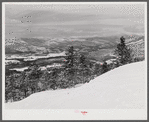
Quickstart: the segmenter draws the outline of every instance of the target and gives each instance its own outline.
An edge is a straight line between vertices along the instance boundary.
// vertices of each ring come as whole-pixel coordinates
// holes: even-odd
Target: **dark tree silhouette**
[[[86,59],[84,55],[81,54],[80,57],[79,64],[79,68],[81,72],[80,74],[82,74],[82,81],[84,84],[85,80],[86,76],[87,77],[86,73],[87,71]]]
[[[119,61],[122,65],[128,63],[130,63],[132,60],[132,50],[127,47],[125,43],[125,38],[122,36],[120,39],[120,43],[118,44],[116,50],[115,48],[115,53],[117,56]]]
[[[70,46],[67,51],[66,54],[66,58],[64,59],[66,59],[65,63],[66,61],[65,66],[65,77],[66,77],[65,81],[67,81],[69,85],[69,86],[73,86],[78,82],[77,79],[78,81],[77,77],[78,79],[77,75],[79,72],[79,62],[80,64],[79,60],[80,58],[78,53],[76,50],[75,51],[73,46]]]
[[[102,73],[104,73],[108,71],[108,66],[106,62],[104,62],[102,66]]]

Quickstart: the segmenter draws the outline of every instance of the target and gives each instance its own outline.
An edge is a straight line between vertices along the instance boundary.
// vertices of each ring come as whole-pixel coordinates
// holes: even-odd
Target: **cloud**
[[[5,18],[5,24],[20,24],[20,21],[16,19]]]
[[[143,26],[144,22],[144,5],[140,4],[135,4],[131,5],[127,4],[122,5],[116,4],[87,4],[89,5],[83,4],[70,4],[72,5],[64,4],[53,4],[49,5],[47,4],[41,5],[43,4],[37,5],[27,5],[23,4],[21,5],[9,4],[11,5],[6,5],[6,31],[8,27],[10,31],[11,30],[14,30],[18,32],[20,30],[24,30],[23,33],[19,33],[21,37],[22,36],[29,36],[27,35],[34,36],[49,36],[47,35],[54,36],[62,35],[64,36],[71,35],[75,36],[83,34],[92,33],[101,33],[101,31],[108,27],[109,32],[113,31],[115,33],[119,31],[122,31],[123,29],[119,29],[125,27],[129,27],[130,25],[139,26]],[[28,19],[21,18],[24,16],[32,16],[29,21],[31,21],[31,24],[27,23]],[[32,33],[28,33],[25,29],[29,28],[33,30]],[[124,30],[129,32],[129,29],[124,28]],[[11,24],[15,26],[13,26],[9,27],[7,26]],[[106,30],[102,33],[106,33],[107,30]],[[20,22],[23,21],[23,24]],[[132,32],[134,30],[132,29],[131,29]]]

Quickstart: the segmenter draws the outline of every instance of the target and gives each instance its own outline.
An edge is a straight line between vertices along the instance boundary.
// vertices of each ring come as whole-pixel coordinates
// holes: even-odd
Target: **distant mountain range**
[[[116,36],[98,37],[89,37],[63,38],[59,39],[61,38],[24,38],[16,39],[14,38],[10,39],[6,39],[5,44],[5,53],[8,54],[20,54],[22,55],[27,53],[34,54],[38,54],[45,55],[51,53],[60,53],[66,50],[70,44],[71,45],[74,46],[74,50],[75,49],[79,52],[88,55],[89,57],[93,57],[96,59],[97,59],[96,57],[100,57],[106,54],[109,54],[116,46],[120,41],[120,35]],[[127,42],[136,41],[142,39],[144,39],[144,36],[132,35],[123,35],[126,39],[126,44]]]

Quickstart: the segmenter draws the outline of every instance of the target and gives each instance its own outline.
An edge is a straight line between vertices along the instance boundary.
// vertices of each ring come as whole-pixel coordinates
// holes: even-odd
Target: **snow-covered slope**
[[[5,104],[5,108],[14,109],[66,109],[117,109],[115,108],[122,109],[141,109],[145,108],[145,103],[146,98],[145,93],[146,86],[145,75],[145,63],[144,61],[142,62],[134,63],[119,67],[108,72],[81,86],[75,88],[62,90],[49,91],[39,92],[41,93],[36,93],[21,101],[12,103],[7,103]]]

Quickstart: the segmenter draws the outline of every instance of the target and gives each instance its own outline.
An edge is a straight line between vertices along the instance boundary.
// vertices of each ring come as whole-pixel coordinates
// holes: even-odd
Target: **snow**
[[[21,68],[16,68],[10,69],[10,70],[23,71],[26,69],[28,69],[28,67],[25,67]]]
[[[58,90],[49,91],[45,91],[38,93],[33,94],[26,98],[20,101],[12,103],[5,103],[5,108],[8,109],[144,109],[146,106],[146,95],[145,97],[146,91],[145,70],[146,66],[145,65],[145,61],[141,62],[139,62],[126,65],[116,68],[104,74],[81,86],[75,88]]]
[[[136,44],[145,43],[143,39],[139,39],[141,40],[138,40],[134,42],[128,42],[126,45]]]
[[[29,56],[25,59],[23,60],[26,61],[31,61],[43,58],[56,57],[61,56],[65,56],[65,50],[64,52],[58,53],[51,53],[46,56]]]
[[[106,63],[109,64],[114,63],[110,60],[107,60]]]
[[[17,60],[5,60],[5,64],[7,65],[10,64],[14,64],[12,63],[16,64],[19,64],[21,62]]]
[[[43,67],[39,67],[40,70],[46,70],[46,67],[44,65]]]
[[[48,68],[55,67],[59,67],[63,64],[56,63],[53,63],[53,65],[49,65],[45,66]]]
[[[60,53],[52,53],[48,54],[48,57],[54,57],[61,56],[65,56],[65,51],[64,51]]]
[[[49,65],[41,67],[39,67],[39,69],[44,70],[46,70],[48,68],[57,67],[61,67],[62,64],[56,63],[52,64],[54,65]]]
[[[110,59],[105,62],[108,64],[114,63],[115,60],[116,62],[116,59]]]
[[[32,61],[37,60],[37,57],[35,57],[31,56],[33,57],[29,57],[25,59],[23,60],[25,61]]]
[[[23,56],[17,55],[13,55],[8,58],[9,59],[13,59],[17,58],[18,59],[23,59],[27,57]]]

